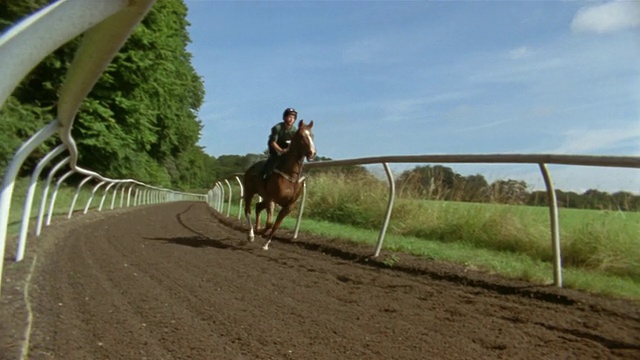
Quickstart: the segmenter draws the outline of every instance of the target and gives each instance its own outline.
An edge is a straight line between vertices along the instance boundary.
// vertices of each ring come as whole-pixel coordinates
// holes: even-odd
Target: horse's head
[[[316,150],[314,142],[314,135],[312,131],[313,124],[313,120],[308,124],[304,124],[304,120],[300,120],[298,125],[298,129],[296,134],[292,140],[292,146],[295,141],[295,146],[299,146],[300,154],[306,157],[308,161],[314,159],[316,155]]]

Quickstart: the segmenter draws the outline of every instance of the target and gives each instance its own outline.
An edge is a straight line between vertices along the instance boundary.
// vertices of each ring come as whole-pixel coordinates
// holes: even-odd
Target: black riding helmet
[[[297,111],[295,109],[291,108],[286,108],[283,114],[283,121],[284,119],[284,118],[291,114],[293,114],[297,120]]]

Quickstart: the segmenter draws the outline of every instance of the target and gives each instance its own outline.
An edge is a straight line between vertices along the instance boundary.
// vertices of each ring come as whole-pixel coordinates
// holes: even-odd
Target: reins
[[[306,176],[300,177],[303,168],[304,160],[304,156],[298,147],[292,147],[295,145],[292,141],[291,147],[292,145],[291,151],[284,155],[284,157],[274,169],[273,172],[278,174],[288,181],[292,183],[300,183],[305,180]],[[288,174],[282,170],[278,169],[278,165],[283,163],[287,164],[290,163],[291,156],[294,159],[298,158],[297,163],[298,172],[295,171],[296,163],[291,166],[291,170],[294,174]]]
[[[303,154],[298,162],[299,171],[296,171],[292,168],[295,166],[291,166],[291,170],[292,174],[288,174],[280,169],[279,170],[277,164],[273,171],[274,173],[278,174],[284,178],[288,181],[294,183],[299,183],[303,182],[306,177],[307,176],[299,177],[302,172],[302,167],[304,163],[304,156]],[[284,162],[286,161],[281,161],[280,164]],[[287,158],[282,160],[288,160]],[[286,156],[290,154],[284,155]]]
[[[290,182],[295,183],[299,183],[305,180],[307,176],[303,176],[299,178],[297,180],[290,176],[285,173],[282,172],[276,168],[273,172],[278,174]]]

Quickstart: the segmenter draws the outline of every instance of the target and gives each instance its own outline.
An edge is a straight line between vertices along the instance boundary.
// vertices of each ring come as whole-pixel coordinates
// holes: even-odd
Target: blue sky
[[[640,1],[288,1],[226,1],[186,0],[194,68],[204,79],[206,94],[199,116],[203,124],[201,144],[213,156],[264,152],[270,127],[279,121],[286,106],[298,109],[300,119],[313,120],[318,154],[335,159],[391,155],[519,153],[541,153],[640,156]],[[580,192],[593,187],[605,191],[627,190],[640,194],[640,169],[550,166],[556,187]],[[525,180],[533,190],[545,186],[536,165],[444,164],[464,175],[481,173],[490,181],[507,178]],[[420,163],[392,166],[397,170],[413,168]]]

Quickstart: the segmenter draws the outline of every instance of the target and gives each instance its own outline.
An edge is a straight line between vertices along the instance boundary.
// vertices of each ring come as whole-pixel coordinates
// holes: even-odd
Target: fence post
[[[373,257],[377,257],[379,255],[386,232],[392,211],[395,195],[395,185],[392,173],[387,162],[383,163],[383,164],[388,181],[389,185],[389,195],[388,204],[384,221],[383,226],[380,232],[378,240]]]
[[[298,236],[301,220],[303,214],[304,206],[306,198],[306,181],[303,181],[302,186],[302,197],[299,210],[294,232],[293,239],[296,239]]]
[[[554,285],[561,288],[563,285],[561,259],[560,232],[559,228],[558,211],[557,200],[555,192],[548,170],[545,163],[538,163],[544,179],[547,191],[550,215],[551,236],[552,242],[552,247],[554,262],[553,261],[554,273]]]
[[[16,177],[19,169],[28,156],[36,148],[52,135],[54,134],[58,127],[58,122],[54,121],[41,129],[28,140],[18,149],[6,170],[0,190],[0,279],[2,278],[2,274],[8,225],[10,206]]]
[[[226,216],[229,217],[232,198],[232,189],[230,184],[228,180],[226,179],[225,178],[225,183],[226,183],[229,190],[228,199],[228,203]]]
[[[240,192],[239,201],[238,220],[241,220],[242,208],[243,203],[244,191],[242,182],[238,176],[235,176],[235,178],[239,185]]]

